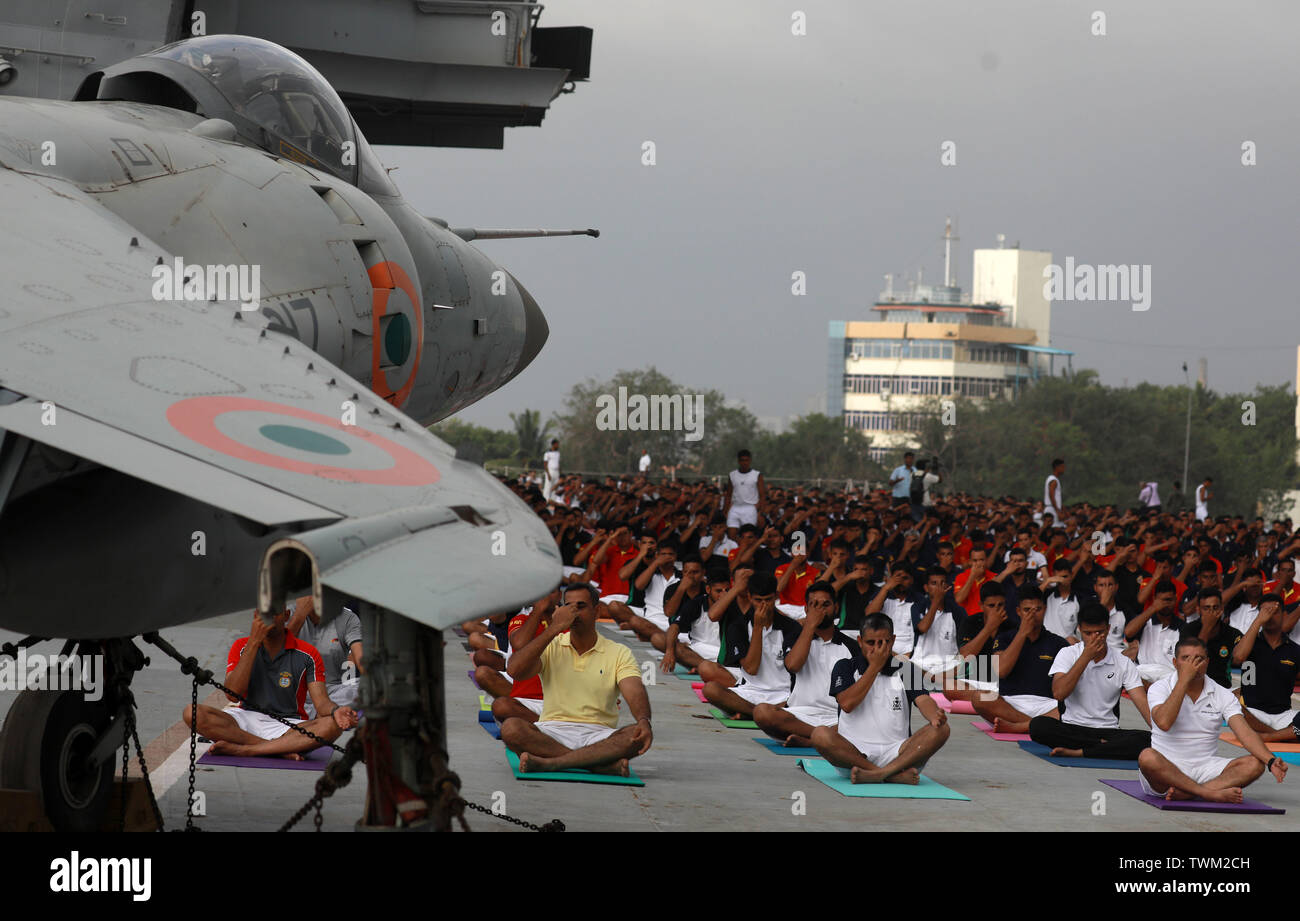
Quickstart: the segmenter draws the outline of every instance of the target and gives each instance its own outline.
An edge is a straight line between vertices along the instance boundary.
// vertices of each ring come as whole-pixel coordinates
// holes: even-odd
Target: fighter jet
[[[532,511],[482,469],[462,461],[425,427],[506,384],[535,358],[549,333],[541,309],[516,279],[466,240],[554,233],[455,229],[420,214],[403,199],[330,84],[299,56],[262,39],[219,34],[176,42],[89,76],[72,102],[0,98],[0,261],[0,626],[106,659],[108,693],[96,703],[75,692],[23,691],[5,722],[0,747],[0,786],[40,790],[49,819],[62,830],[99,827],[130,709],[129,682],[146,660],[135,638],[251,605],[266,616],[306,593],[328,621],[352,598],[364,623],[368,671],[362,693],[370,804],[363,824],[446,827],[441,627],[527,604],[558,584],[561,563],[552,537]],[[428,805],[398,816],[394,790]]]

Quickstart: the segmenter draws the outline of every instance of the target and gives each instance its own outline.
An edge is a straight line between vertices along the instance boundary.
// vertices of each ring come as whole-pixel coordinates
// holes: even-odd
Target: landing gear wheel
[[[79,691],[21,691],[6,716],[0,736],[0,787],[33,791],[41,794],[48,819],[57,831],[88,832],[101,828],[113,786],[115,762],[111,757],[95,768],[87,762],[96,741],[111,722],[111,714],[101,702],[87,702]]]

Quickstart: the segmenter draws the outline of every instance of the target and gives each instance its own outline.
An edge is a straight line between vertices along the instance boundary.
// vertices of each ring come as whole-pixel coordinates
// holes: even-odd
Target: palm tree
[[[509,414],[514,426],[519,446],[517,453],[518,458],[526,464],[540,460],[546,448],[551,423],[542,424],[539,410],[524,409],[522,412]]]

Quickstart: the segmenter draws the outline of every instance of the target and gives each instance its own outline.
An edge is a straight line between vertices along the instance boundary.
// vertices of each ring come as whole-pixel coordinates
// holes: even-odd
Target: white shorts
[[[1191,764],[1178,762],[1166,755],[1165,757],[1176,767],[1196,783],[1203,784],[1220,776],[1233,759],[1215,756],[1200,762]],[[1156,791],[1150,784],[1140,767],[1138,773],[1141,786],[1148,795],[1163,796],[1163,792]]]
[[[738,666],[723,666],[732,676],[738,684],[745,679],[745,672]]]
[[[645,619],[651,622],[659,630],[666,632],[669,627],[669,622],[667,616],[661,611],[656,611],[652,609],[640,615]]]
[[[1057,701],[1049,697],[1043,697],[1035,695],[1013,695],[1002,698],[1005,702],[1020,712],[1031,718],[1041,716],[1056,710],[1059,705]]]
[[[839,717],[838,710],[812,706],[786,707],[787,712],[804,723],[814,727],[836,725]]]
[[[744,524],[757,525],[757,507],[753,505],[733,505],[728,510],[726,525],[729,528],[738,528]]]
[[[896,759],[900,750],[906,739],[894,743],[884,744],[878,744],[864,743],[847,736],[842,736],[848,741],[868,760],[878,767],[884,767]],[[845,768],[836,766],[836,770],[842,776],[847,778],[851,776],[851,768]]]
[[[1275,714],[1271,714],[1252,708],[1246,708],[1254,717],[1274,730],[1284,729],[1292,725],[1299,711],[1295,710],[1290,710]]]
[[[359,696],[359,681],[355,678],[351,681],[333,685],[326,685],[327,694],[337,706],[355,707]],[[314,719],[317,715],[314,704],[308,696],[304,703],[304,709],[307,713],[309,719]]]
[[[526,707],[537,716],[541,715],[544,703],[543,699],[537,698],[511,697],[510,699]]]
[[[610,594],[606,595],[602,594],[599,599],[602,602],[608,603],[613,602],[620,602],[626,604],[628,596],[625,592],[622,594]]]
[[[720,649],[719,645],[714,645],[703,643],[697,643],[686,639],[685,645],[704,660],[712,662],[716,662]]]
[[[539,721],[534,724],[537,729],[571,750],[575,750],[604,740],[614,733],[616,730],[602,724],[567,722],[569,721]]]
[[[232,705],[227,707],[222,711],[233,717],[241,729],[264,740],[273,740],[278,738],[289,731],[289,727],[269,716],[258,712]],[[288,718],[289,723],[296,724],[304,721],[297,718]]]
[[[806,611],[803,606],[778,602],[775,606],[777,610],[794,620],[801,621],[806,617]]]
[[[788,699],[790,691],[789,687],[782,689],[770,689],[751,684],[742,683],[730,689],[738,696],[754,705],[765,703],[774,705],[783,703]]]
[[[567,577],[574,575],[583,575],[586,571],[586,567],[572,566],[562,566],[562,576]]]
[[[1140,678],[1144,681],[1149,682],[1156,682],[1169,675],[1173,674],[1175,670],[1173,666],[1160,663],[1151,663],[1153,664],[1138,665],[1138,670]]]

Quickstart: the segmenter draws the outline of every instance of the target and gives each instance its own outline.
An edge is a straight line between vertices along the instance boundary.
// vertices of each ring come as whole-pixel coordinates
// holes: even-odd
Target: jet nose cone
[[[524,306],[525,338],[522,353],[511,375],[511,379],[529,365],[540,352],[549,337],[549,326],[539,305],[523,285],[511,275],[512,280],[518,289]]]

